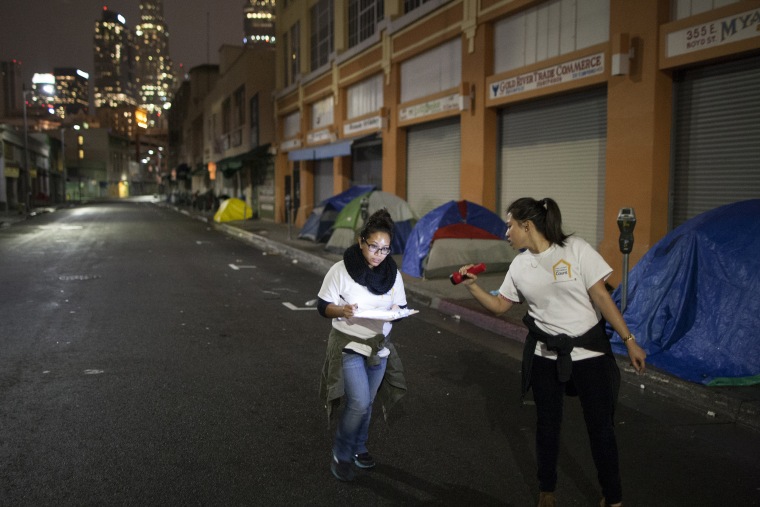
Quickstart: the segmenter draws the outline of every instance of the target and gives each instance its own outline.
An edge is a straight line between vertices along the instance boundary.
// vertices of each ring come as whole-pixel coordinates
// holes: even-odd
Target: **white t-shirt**
[[[608,278],[612,270],[597,251],[581,238],[572,236],[567,239],[564,247],[554,244],[541,254],[534,254],[527,250],[516,256],[498,292],[511,301],[527,302],[529,314],[536,320],[536,324],[541,330],[553,335],[566,334],[573,337],[582,335],[599,321],[599,316],[588,293],[588,289],[597,282]],[[571,353],[571,359],[578,360],[603,355],[577,346]],[[547,349],[545,344],[539,341],[536,347],[536,354],[548,358],[556,358],[557,354]]]
[[[353,304],[358,305],[355,311],[370,310],[390,310],[394,305],[401,306],[406,306],[407,302],[401,273],[397,271],[394,284],[390,291],[383,295],[372,294],[366,287],[355,282],[348,273],[343,260],[339,261],[330,268],[323,281],[318,297],[330,303],[338,305]],[[332,320],[332,326],[336,329],[347,334],[358,338],[367,339],[381,333],[386,337],[390,332],[393,324],[380,320],[359,318],[355,317],[350,319],[336,318]]]

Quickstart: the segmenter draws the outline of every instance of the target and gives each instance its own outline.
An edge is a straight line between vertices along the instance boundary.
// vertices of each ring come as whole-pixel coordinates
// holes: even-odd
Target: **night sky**
[[[28,86],[34,73],[52,72],[54,67],[76,67],[93,75],[93,42],[95,22],[101,18],[104,5],[124,16],[128,27],[134,29],[139,23],[139,0],[0,0],[0,60],[7,61],[15,59],[21,61],[24,81]],[[165,22],[168,26],[170,55],[175,64],[182,63],[186,70],[203,63],[218,63],[218,50],[222,44],[242,45],[242,11],[245,0],[163,0]]]

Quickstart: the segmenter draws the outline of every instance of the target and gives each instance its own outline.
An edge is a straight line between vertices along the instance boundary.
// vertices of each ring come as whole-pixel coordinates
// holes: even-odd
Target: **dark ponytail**
[[[387,233],[392,241],[393,235],[394,223],[387,209],[383,208],[376,211],[367,219],[362,228],[360,234],[361,238],[366,239],[371,235],[377,232],[382,232]]]
[[[556,201],[548,197],[541,200],[525,197],[516,200],[509,205],[507,213],[511,214],[513,219],[521,223],[528,221],[532,221],[537,231],[546,237],[551,243],[564,246],[566,239],[570,236],[563,232],[561,213]]]

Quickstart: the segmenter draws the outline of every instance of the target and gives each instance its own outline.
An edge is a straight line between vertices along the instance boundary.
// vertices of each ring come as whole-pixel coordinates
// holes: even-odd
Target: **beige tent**
[[[214,216],[213,220],[219,223],[224,222],[244,220],[252,217],[253,211],[251,207],[247,206],[245,202],[236,198],[230,198],[223,201]]]

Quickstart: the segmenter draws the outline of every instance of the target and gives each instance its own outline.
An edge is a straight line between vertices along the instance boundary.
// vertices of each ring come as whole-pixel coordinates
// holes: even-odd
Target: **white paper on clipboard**
[[[373,319],[374,320],[391,321],[403,318],[420,312],[417,310],[405,308],[406,309],[388,310],[381,310],[377,309],[369,310],[360,310],[354,313],[355,318]]]

